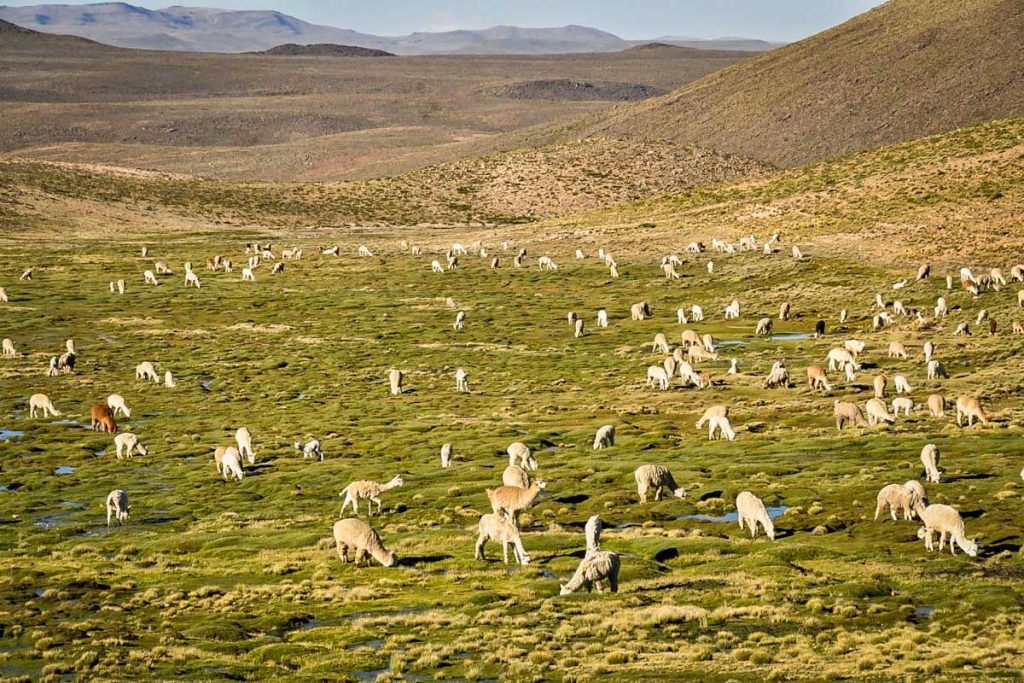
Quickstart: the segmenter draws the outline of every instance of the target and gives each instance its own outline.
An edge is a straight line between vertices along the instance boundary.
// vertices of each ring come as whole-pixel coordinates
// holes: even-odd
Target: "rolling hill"
[[[566,134],[574,138],[591,134],[612,134],[644,139],[666,139],[753,157],[779,165],[798,165],[1008,116],[1024,114],[1024,5],[1018,0],[893,0],[834,28],[711,75],[664,96],[602,114],[571,128]]]
[[[479,30],[460,30],[441,32],[418,32],[403,36],[380,36],[310,23],[277,11],[243,11],[174,6],[156,11],[120,2],[80,5],[53,4],[18,7],[0,6],[0,18],[28,28],[46,32],[71,34],[122,47],[163,50],[215,52],[250,52],[266,50],[284,44],[341,44],[380,50],[402,55],[443,54],[545,54],[622,51],[636,43],[597,29],[575,25],[547,28],[500,26]],[[774,45],[761,40],[731,39],[683,41],[686,45],[705,49],[756,51],[771,49]]]
[[[157,52],[106,47],[77,38],[32,32],[0,41],[0,151],[63,161],[98,163],[235,179],[296,180],[341,180],[387,175],[519,146],[518,130],[551,125],[610,107],[617,100],[664,92],[750,57],[750,53],[668,49],[573,55],[365,57],[281,57],[276,55]],[[567,83],[594,83],[594,88],[563,87]]]
[[[355,46],[331,44],[318,44],[300,45],[291,43],[280,45],[255,54],[261,54],[283,56],[319,56],[352,57],[394,57],[394,53],[374,49]]]

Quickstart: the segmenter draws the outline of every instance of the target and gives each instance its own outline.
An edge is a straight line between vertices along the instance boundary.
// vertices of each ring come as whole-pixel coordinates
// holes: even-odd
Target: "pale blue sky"
[[[198,0],[193,3],[179,0],[178,4],[233,9],[274,9],[310,22],[376,34],[397,35],[418,31],[442,31],[460,28],[477,29],[501,24],[534,27],[544,27],[580,24],[602,29],[628,39],[640,39],[666,35],[706,38],[737,36],[780,41],[793,41],[818,32],[883,3],[879,0],[469,0]],[[129,3],[156,10],[177,3],[173,0],[153,1],[139,0]],[[17,5],[45,4],[39,0],[0,0],[0,4]],[[66,4],[89,4],[82,0],[65,0]]]

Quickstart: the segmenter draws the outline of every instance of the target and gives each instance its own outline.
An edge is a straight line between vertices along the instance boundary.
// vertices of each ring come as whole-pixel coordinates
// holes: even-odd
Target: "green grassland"
[[[21,179],[7,175],[0,276],[11,302],[0,305],[0,336],[15,340],[19,357],[0,359],[0,429],[20,431],[0,443],[0,676],[53,679],[626,680],[1016,679],[1024,663],[1021,448],[1022,337],[1010,335],[1010,320],[1022,319],[1014,286],[973,297],[945,287],[946,264],[931,279],[894,293],[888,285],[917,271],[917,243],[847,255],[834,246],[839,225],[817,217],[850,215],[919,171],[917,157],[897,147],[832,165],[840,195],[818,189],[824,170],[807,169],[540,225],[325,230],[302,202],[265,212],[240,199],[214,224],[233,187],[221,183],[203,207],[166,201],[162,183],[80,173],[116,193],[103,198],[61,182],[63,171],[41,165]],[[523,519],[530,566],[504,566],[492,545],[486,563],[472,559],[478,515],[489,510],[484,488],[498,485],[512,440],[533,447],[548,489]],[[960,509],[980,557],[925,552],[914,522],[873,521],[875,494],[883,485],[924,477],[918,456],[925,442],[940,447],[943,483],[927,486],[931,499]],[[874,373],[906,374],[920,403],[932,392],[977,395],[994,419],[990,425],[963,428],[921,410],[891,426],[834,431],[833,400],[866,401]],[[371,522],[401,561],[396,568],[343,566],[329,537],[344,486],[358,477],[386,481],[397,473],[407,482],[384,495],[384,513]],[[680,340],[675,309],[702,304],[708,320],[690,327],[739,344],[721,347],[721,360],[698,366],[715,376],[713,388],[657,391],[643,384],[656,332]],[[692,239],[753,233],[763,239],[784,221],[774,210],[749,220],[752,206],[793,212],[814,196],[813,210],[789,214],[808,260],[791,260],[787,230],[778,254],[684,255],[683,279],[665,281],[657,262]],[[604,546],[623,555],[620,593],[557,596],[583,554],[583,522],[598,512],[605,522]],[[941,165],[1003,170],[982,160],[1020,148],[1019,122],[971,135],[985,142],[972,156],[959,135],[917,143]],[[920,224],[958,208],[962,216],[1018,205],[1018,191],[1007,187],[1002,199],[970,194],[978,173],[931,178],[950,197],[923,214],[909,199],[902,209]],[[734,524],[686,519],[692,514],[725,515],[742,489],[789,509],[776,520],[777,540],[751,539]],[[123,393],[134,413],[120,422],[150,448],[149,455],[117,461],[111,436],[87,431],[89,406]],[[848,337],[866,340],[865,368],[852,383],[834,374],[827,396],[807,389],[803,371]],[[870,324],[877,291],[928,312],[939,294],[950,300],[951,317],[922,327],[907,319],[878,332]],[[258,457],[242,482],[226,482],[216,474],[211,454],[243,424],[252,431]],[[244,243],[255,236],[306,250],[277,277],[261,265],[255,282],[241,282]],[[631,472],[641,463],[664,463],[689,491],[688,498],[639,504]],[[452,242],[477,239],[503,259],[498,272],[474,255],[443,276],[430,273],[429,261]],[[776,323],[776,334],[809,332],[820,317],[829,325],[824,339],[754,339],[754,323],[790,300],[795,319]],[[693,424],[707,405],[731,404],[736,442],[710,442]],[[182,261],[202,262],[223,253],[236,262],[234,274],[200,272],[201,290],[183,288]],[[133,515],[125,527],[106,529],[103,500],[113,487],[128,490]],[[1000,322],[1000,334],[953,338],[952,329],[984,307]],[[70,336],[80,349],[77,372],[48,379],[44,369]],[[134,366],[145,359],[173,372],[179,385],[172,389],[134,379]],[[933,339],[951,378],[927,382],[920,344]],[[760,382],[777,359],[785,359],[796,386],[765,391]],[[35,392],[47,393],[63,416],[30,420],[26,401]],[[323,463],[303,460],[293,441],[319,437],[327,454]],[[618,426],[614,448],[591,451],[593,432],[606,422]],[[143,286],[142,273],[158,258],[175,270],[156,287]],[[613,280],[593,256],[600,245],[615,253],[623,277]],[[386,377],[391,366],[406,372],[406,394],[389,396]],[[513,269],[505,241],[529,249],[526,269]],[[587,335],[575,340],[565,317],[572,310],[587,320]],[[979,260],[964,263],[1009,268],[1020,252]],[[722,308],[736,296],[744,309],[740,321],[723,321]],[[445,441],[455,445],[455,466],[442,471],[438,452]],[[629,305],[649,301],[653,318],[631,322]],[[889,340],[904,341],[909,359],[885,358]],[[960,266],[958,244],[940,236],[948,263]],[[471,393],[455,393],[456,368],[468,370]],[[321,242],[342,245],[341,258],[314,255]],[[541,273],[535,257],[551,255],[562,269]],[[400,252],[401,238],[424,247],[423,258]],[[452,330],[456,309],[468,312],[465,331]],[[599,307],[609,310],[610,328],[593,324]],[[124,296],[108,293],[109,280],[128,282]],[[377,256],[356,258],[357,245],[367,244]],[[16,279],[29,265],[36,269],[31,283]],[[742,374],[724,374],[733,357]],[[881,214],[877,230],[894,234]],[[578,246],[591,258],[571,259]]]

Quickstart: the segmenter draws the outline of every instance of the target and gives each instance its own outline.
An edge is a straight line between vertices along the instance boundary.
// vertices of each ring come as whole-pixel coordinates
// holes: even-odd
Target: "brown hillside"
[[[1019,0],[893,0],[830,30],[708,76],[663,97],[620,108],[581,123],[583,131],[667,139],[761,159],[779,165],[797,165],[931,134],[1002,117],[1024,114],[1024,3]]]

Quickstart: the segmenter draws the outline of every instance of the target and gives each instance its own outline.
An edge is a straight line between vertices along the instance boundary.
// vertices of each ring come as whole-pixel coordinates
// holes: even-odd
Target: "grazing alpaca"
[[[114,413],[108,405],[104,404],[94,404],[91,409],[91,427],[94,431],[98,431],[110,433],[117,433],[117,425],[114,418]]]

